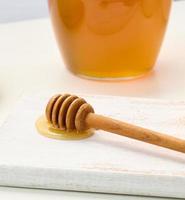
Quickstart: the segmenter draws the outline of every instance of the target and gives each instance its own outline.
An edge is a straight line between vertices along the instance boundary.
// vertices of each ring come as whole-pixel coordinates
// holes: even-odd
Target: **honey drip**
[[[77,131],[72,131],[60,130],[53,127],[52,124],[48,123],[48,122],[45,116],[41,116],[36,122],[36,127],[39,133],[44,136],[49,138],[61,140],[78,140],[87,138],[93,135],[94,133],[92,129],[91,129],[84,131],[81,132]]]

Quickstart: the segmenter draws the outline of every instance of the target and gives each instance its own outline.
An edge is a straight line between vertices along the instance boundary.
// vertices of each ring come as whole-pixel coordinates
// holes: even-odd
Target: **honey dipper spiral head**
[[[64,94],[64,95],[59,94],[54,96],[49,100],[49,101],[46,108],[46,117],[49,123],[55,128],[62,130],[69,130],[69,131],[73,130],[82,131],[88,129],[88,128],[85,123],[85,119],[88,114],[90,113],[94,113],[94,111],[90,104],[89,104],[82,98],[76,97],[78,96],[68,94]]]

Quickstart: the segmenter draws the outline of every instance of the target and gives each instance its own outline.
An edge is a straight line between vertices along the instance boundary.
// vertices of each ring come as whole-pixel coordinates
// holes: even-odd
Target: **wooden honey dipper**
[[[90,128],[99,129],[110,132],[116,134],[145,142],[173,150],[185,153],[185,140],[181,139],[171,136],[163,134],[150,130],[137,126],[120,121],[113,119],[100,115],[95,114],[93,109],[91,105],[86,102],[85,100],[74,95],[67,94],[61,95],[59,94],[52,97],[49,101],[46,108],[46,117],[49,123],[56,129],[60,130],[73,131],[73,130],[80,131],[84,131],[90,129]]]

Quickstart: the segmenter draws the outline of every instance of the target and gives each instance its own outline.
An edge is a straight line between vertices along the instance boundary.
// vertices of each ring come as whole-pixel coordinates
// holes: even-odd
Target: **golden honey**
[[[79,132],[75,131],[63,131],[55,128],[49,123],[48,122],[45,116],[40,116],[36,122],[36,127],[38,132],[42,135],[49,138],[61,140],[79,140],[87,138],[93,135],[94,133],[95,132],[91,129],[85,131]]]
[[[132,78],[140,76],[151,70],[153,67],[157,58],[161,45],[168,21],[171,4],[172,0],[49,0],[49,6],[54,29],[59,46],[67,67],[74,73],[81,76],[99,78]]]

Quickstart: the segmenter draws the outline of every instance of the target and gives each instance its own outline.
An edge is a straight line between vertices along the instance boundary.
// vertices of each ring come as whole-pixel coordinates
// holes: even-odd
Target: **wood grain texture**
[[[94,111],[91,105],[89,104],[83,99],[75,95],[63,94],[59,95],[57,94],[50,99],[46,107],[46,117],[48,122],[53,128],[57,128],[57,130],[68,131],[73,131],[77,135],[79,131],[85,131],[91,128],[98,130],[102,130],[123,136],[159,146],[184,153],[185,153],[185,140],[151,130],[144,128],[108,117],[96,114],[94,114]]]
[[[183,140],[179,138],[174,137],[144,128],[127,123],[117,120],[109,118],[104,116],[91,113],[89,113],[85,121],[86,121],[87,127],[103,130],[116,134],[141,141],[144,142],[167,148],[184,153],[185,153],[185,140]]]
[[[79,141],[70,141],[70,142],[54,140],[44,137],[37,133],[35,126],[35,122],[38,117],[43,114],[45,105],[52,93],[36,94],[22,99],[15,110],[9,117],[1,128],[0,133],[0,185],[37,188],[68,190],[108,193],[154,196],[185,198],[185,192],[184,188],[185,184],[185,158],[184,154],[141,142],[102,131],[97,131],[95,135],[85,140]],[[118,97],[96,96],[89,96],[79,95],[88,101],[94,108],[96,112],[123,121],[151,129],[158,132],[163,132],[176,137],[185,138],[184,130],[185,124],[185,102],[161,101]]]

